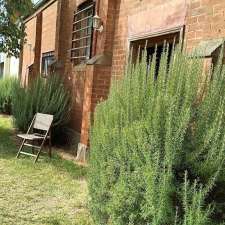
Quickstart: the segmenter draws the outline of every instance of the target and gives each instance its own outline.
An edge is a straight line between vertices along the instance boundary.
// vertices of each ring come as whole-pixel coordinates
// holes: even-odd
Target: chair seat
[[[30,140],[42,140],[45,138],[43,136],[36,134],[21,134],[17,135],[17,136],[23,139]]]

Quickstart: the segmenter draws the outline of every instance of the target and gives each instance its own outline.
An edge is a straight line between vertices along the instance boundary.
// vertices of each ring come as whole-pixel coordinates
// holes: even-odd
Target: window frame
[[[93,1],[85,1],[85,2],[78,6],[77,10],[74,13],[73,25],[72,38],[71,59],[74,65],[85,63],[92,57],[92,53],[93,35],[94,31],[93,26],[93,18],[95,11],[95,2]]]
[[[50,70],[50,67],[53,63],[55,60],[55,53],[54,51],[51,51],[43,53],[42,52],[41,68],[41,72],[42,76],[47,77],[50,73],[49,68]],[[46,65],[46,59],[49,60],[47,64]],[[47,68],[45,68],[46,66],[47,65]]]
[[[173,45],[176,45],[175,46],[180,43],[182,46],[183,40],[183,28],[181,28],[181,29],[166,33],[159,33],[156,35],[150,35],[145,38],[141,38],[139,39],[137,38],[133,40],[130,40],[129,44],[132,51],[130,55],[132,64],[136,64],[136,62],[140,61],[142,57],[142,53],[146,50],[146,55],[147,73],[149,72],[151,61],[153,55],[156,54],[156,64],[155,79],[157,79],[160,66],[162,51],[164,44],[168,45],[169,49],[168,50],[168,70],[169,68],[169,63],[171,55]]]

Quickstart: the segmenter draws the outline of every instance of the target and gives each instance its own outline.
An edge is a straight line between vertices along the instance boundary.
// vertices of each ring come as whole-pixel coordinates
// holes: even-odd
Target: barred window
[[[91,56],[92,39],[93,33],[92,23],[94,12],[94,2],[92,1],[86,1],[78,7],[78,8],[74,15],[72,42],[71,57],[71,59],[74,64],[78,64],[86,62]]]
[[[141,59],[143,55],[143,52],[146,51],[144,55],[146,57],[147,67],[147,71],[151,70],[150,69],[152,59],[154,54],[155,54],[156,58],[155,73],[155,79],[157,79],[160,67],[161,58],[163,53],[165,43],[168,48],[168,70],[169,68],[170,62],[172,54],[173,45],[175,45],[179,43],[180,39],[180,32],[174,32],[176,33],[171,33],[154,37],[150,37],[146,39],[142,39],[136,40],[131,42],[132,52],[132,61],[133,63],[137,62],[138,56]]]

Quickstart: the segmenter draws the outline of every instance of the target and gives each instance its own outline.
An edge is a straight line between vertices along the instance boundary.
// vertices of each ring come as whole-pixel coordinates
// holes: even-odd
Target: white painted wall
[[[19,59],[14,57],[7,57],[7,55],[3,53],[0,53],[0,62],[2,67],[3,65],[3,71],[0,71],[0,77],[2,77],[13,76],[18,77],[19,71]]]

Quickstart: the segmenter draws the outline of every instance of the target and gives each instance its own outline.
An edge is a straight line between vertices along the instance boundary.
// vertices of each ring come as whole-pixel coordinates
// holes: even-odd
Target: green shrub
[[[124,78],[112,87],[108,100],[102,103],[97,107],[91,133],[90,175],[89,179],[90,207],[95,223],[99,225],[167,225],[197,225],[218,224],[225,220],[225,212],[224,201],[225,197],[224,184],[224,169],[225,135],[224,123],[225,97],[224,87],[225,83],[225,71],[220,64],[214,69],[212,82],[203,78],[210,76],[203,73],[203,63],[201,59],[187,57],[178,48],[172,53],[169,69],[168,68],[168,51],[164,50],[156,81],[156,55],[151,60],[150,71],[146,73],[147,64],[145,60],[135,66],[129,65]]]
[[[14,78],[3,78],[5,79],[0,79],[0,113],[2,113],[11,114],[12,106],[12,94],[14,83],[18,81]]]
[[[54,136],[65,128],[68,124],[71,106],[71,98],[69,92],[65,88],[63,84],[63,80],[57,75],[53,75],[46,79],[39,77],[32,82],[30,86],[26,87],[22,87],[18,84],[14,86],[13,105],[13,113],[15,126],[20,130],[24,132],[27,131],[28,127],[31,123],[32,119],[37,112],[41,113],[54,114],[53,129],[53,134]]]

